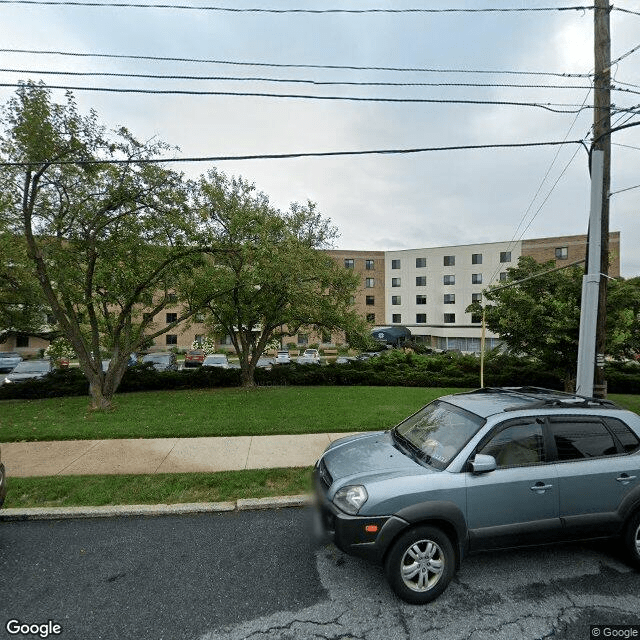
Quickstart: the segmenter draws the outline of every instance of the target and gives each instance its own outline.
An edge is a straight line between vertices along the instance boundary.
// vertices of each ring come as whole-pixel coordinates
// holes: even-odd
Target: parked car
[[[0,352],[0,372],[12,371],[16,365],[23,361],[22,357],[16,352]]]
[[[274,360],[270,358],[266,357],[262,357],[260,358],[259,358],[256,364],[256,368],[260,368],[268,370],[271,370],[274,364]]]
[[[154,369],[158,371],[177,370],[178,368],[176,354],[169,352],[164,353],[150,353],[143,356],[142,363],[151,363]]]
[[[205,353],[202,349],[189,350],[185,355],[184,366],[186,368],[197,367],[202,366],[205,359]]]
[[[434,600],[446,589],[459,565],[468,553],[481,550],[582,539],[616,536],[621,540],[631,565],[640,571],[640,417],[607,401],[531,387],[487,389],[441,397],[389,430],[348,437],[331,443],[315,466],[315,484],[323,524],[340,550],[382,563],[389,585],[400,598],[416,605]]]
[[[137,357],[136,353],[131,353],[127,363],[127,367],[133,366],[137,364]],[[111,360],[112,359],[106,359],[102,361],[102,369],[104,373],[108,370]]]
[[[277,351],[277,352],[274,364],[288,364],[292,361],[291,360],[289,353],[287,350],[279,350],[281,351]]]
[[[0,453],[0,506],[1,508],[5,500],[7,491],[6,482],[6,473],[4,465],[1,460],[1,451]]]
[[[298,357],[296,361],[299,364],[320,364],[320,357],[319,353],[317,349],[306,349],[301,356]]]
[[[26,380],[42,378],[53,371],[53,366],[50,360],[24,360],[16,365],[10,373],[4,379],[4,384],[18,383]]]
[[[355,357],[347,356],[338,356],[335,361],[335,364],[347,364],[356,360],[356,358]]]
[[[223,354],[212,354],[205,357],[202,366],[205,368],[222,368],[226,369],[230,368],[229,362],[227,356]]]

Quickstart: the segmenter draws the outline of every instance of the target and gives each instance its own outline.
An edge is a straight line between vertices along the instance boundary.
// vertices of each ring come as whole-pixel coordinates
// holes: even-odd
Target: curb
[[[98,518],[142,516],[154,517],[158,516],[241,511],[302,507],[312,504],[311,495],[284,496],[250,499],[239,499],[235,501],[206,503],[192,503],[144,505],[126,505],[63,507],[10,508],[0,511],[0,521],[52,520],[65,519]]]

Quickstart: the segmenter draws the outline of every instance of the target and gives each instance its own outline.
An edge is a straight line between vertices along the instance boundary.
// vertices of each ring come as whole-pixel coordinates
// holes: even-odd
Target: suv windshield
[[[439,469],[444,469],[485,422],[483,418],[441,401],[434,401],[401,423],[392,430],[393,436],[417,455],[431,465]]]
[[[148,355],[143,358],[143,362],[159,363],[164,364],[164,363],[168,364],[170,361],[170,355]]]

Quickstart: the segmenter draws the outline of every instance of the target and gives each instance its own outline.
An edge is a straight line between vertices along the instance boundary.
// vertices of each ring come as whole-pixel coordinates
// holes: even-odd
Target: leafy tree
[[[0,205],[0,237],[24,248],[28,269],[17,275],[18,289],[38,283],[37,303],[43,300],[57,321],[60,331],[70,342],[89,381],[92,408],[109,409],[131,352],[190,317],[202,305],[201,292],[193,287],[189,274],[203,265],[202,252],[195,241],[199,225],[181,175],[148,161],[168,148],[159,142],[140,143],[125,127],[111,133],[99,124],[95,112],[81,116],[70,92],[63,104],[54,103],[47,87],[30,83],[22,85],[1,111],[4,133],[0,139],[0,159],[6,164],[0,170],[4,191]],[[174,323],[154,325],[153,318],[169,305],[182,307]],[[109,369],[103,373],[101,347],[112,353]]]
[[[336,236],[336,229],[317,212],[313,203],[291,205],[289,211],[282,213],[271,206],[266,195],[256,191],[254,185],[240,178],[229,178],[224,174],[213,170],[200,179],[196,199],[203,218],[210,220],[211,241],[216,251],[208,281],[215,283],[215,292],[211,291],[208,307],[211,315],[210,324],[216,333],[229,335],[240,358],[242,385],[253,386],[256,362],[272,339],[295,334],[303,327],[358,334],[365,331],[365,325],[349,301],[359,284],[358,278],[351,272],[338,266],[321,248],[328,246]]]
[[[499,335],[511,351],[535,357],[551,370],[560,372],[568,389],[574,380],[577,362],[583,268],[576,266],[526,279],[552,269],[556,262],[538,263],[532,257],[524,256],[519,259],[517,267],[507,269],[507,281],[487,288],[483,295],[489,303],[485,308],[487,328]],[[629,280],[618,279],[610,281],[607,305],[607,353],[614,357],[629,356],[640,348],[640,278]],[[467,312],[482,314],[482,305],[475,303],[467,308]],[[525,280],[513,286],[501,289],[503,285]]]

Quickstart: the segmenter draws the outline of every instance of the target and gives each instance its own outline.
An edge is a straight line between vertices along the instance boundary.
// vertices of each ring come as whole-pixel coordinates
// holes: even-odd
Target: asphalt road
[[[640,576],[621,562],[614,544],[590,543],[484,554],[468,558],[443,597],[424,607],[413,607],[400,602],[390,593],[379,568],[342,554],[332,545],[318,546],[311,541],[306,510],[286,509],[279,511],[214,514],[196,516],[45,522],[0,522],[0,574],[3,585],[0,602],[0,637],[9,637],[4,626],[11,617],[30,623],[42,623],[50,619],[64,627],[60,638],[69,639],[263,640],[338,639],[533,640],[551,636],[560,640],[589,640],[591,624],[640,624]]]

